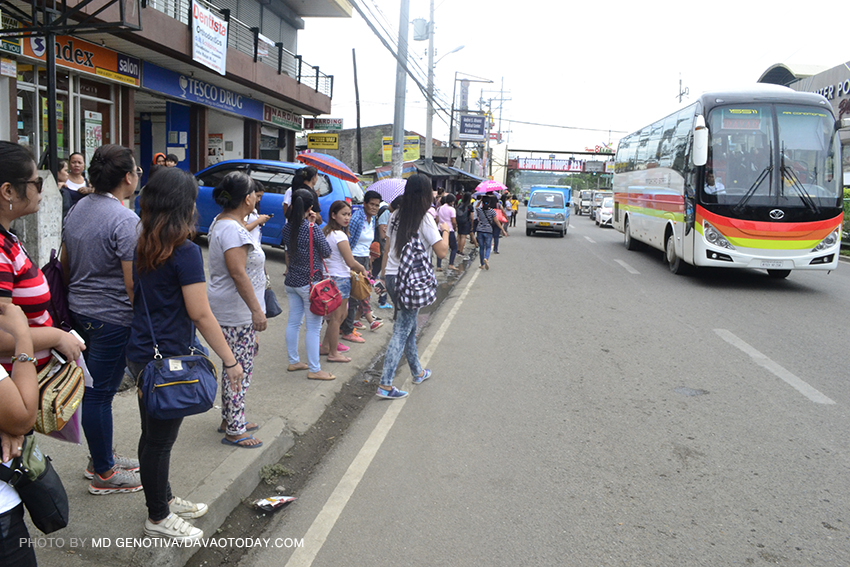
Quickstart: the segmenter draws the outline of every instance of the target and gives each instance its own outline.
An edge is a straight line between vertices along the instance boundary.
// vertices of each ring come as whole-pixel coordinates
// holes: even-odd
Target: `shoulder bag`
[[[272,288],[268,274],[266,274],[266,288],[264,294],[265,309],[267,318],[272,318],[282,314],[282,309]]]
[[[217,371],[212,361],[193,346],[189,346],[189,355],[164,358],[160,354],[151,319],[144,295],[143,287],[140,280],[139,287],[154,346],[154,359],[146,365],[141,375],[139,395],[144,403],[146,413],[155,419],[162,420],[176,419],[205,412],[212,408],[217,389]],[[193,324],[192,337],[195,336]]]
[[[342,303],[342,296],[334,280],[330,277],[326,277],[314,284],[312,281],[314,272],[313,253],[313,223],[309,224],[309,251],[310,273],[310,311],[316,315],[325,316],[336,310]],[[322,261],[324,267],[324,259]]]
[[[64,281],[64,276],[60,258],[63,242],[58,252],[52,248],[50,259],[41,269],[43,275],[50,291],[50,299],[47,309],[52,318],[54,327],[59,328],[65,331],[70,331],[72,326],[68,300],[68,291]]]
[[[60,478],[51,463],[50,458],[43,454],[36,443],[35,435],[31,433],[25,437],[21,456],[14,459],[10,468],[0,464],[0,480],[6,482],[16,490],[28,511],[34,525],[46,535],[67,526],[69,518],[69,504],[68,497]]]

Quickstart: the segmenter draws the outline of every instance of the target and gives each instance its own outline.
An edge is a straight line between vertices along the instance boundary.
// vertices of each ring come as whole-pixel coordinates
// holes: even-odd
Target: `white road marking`
[[[590,242],[595,244],[596,242],[591,238],[587,236],[584,236],[584,238]]]
[[[617,259],[613,260],[620,265],[630,273],[633,274],[638,275],[641,273],[636,270],[636,269],[632,267],[624,261]]]
[[[304,545],[295,549],[285,567],[310,567],[358,485],[407,401],[410,397],[381,403],[386,403],[388,407],[386,412],[377,424],[341,479],[303,538]],[[447,317],[442,324],[420,358],[421,366],[426,367],[431,357],[440,343],[452,321],[481,271],[477,269],[472,276]],[[402,388],[406,389],[411,380],[409,377]]]
[[[724,329],[715,329],[714,332],[727,342],[739,349],[751,357],[755,363],[769,371],[787,383],[813,402],[823,404],[835,404],[835,401],[825,395],[789,371],[778,364],[729,331]]]

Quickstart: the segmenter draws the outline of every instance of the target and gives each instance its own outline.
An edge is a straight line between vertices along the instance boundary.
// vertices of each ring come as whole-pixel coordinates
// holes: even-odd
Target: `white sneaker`
[[[206,514],[208,510],[208,506],[203,503],[193,503],[175,496],[170,505],[170,511],[184,519],[191,519],[198,518]]]
[[[166,538],[182,541],[193,541],[203,538],[203,531],[193,526],[172,512],[168,517],[161,522],[156,524],[147,519],[145,521],[144,532],[146,536]]]

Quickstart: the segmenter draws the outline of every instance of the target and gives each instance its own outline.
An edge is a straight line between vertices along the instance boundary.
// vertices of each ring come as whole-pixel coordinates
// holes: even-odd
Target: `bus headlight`
[[[816,247],[812,249],[812,252],[817,252],[833,247],[840,240],[840,236],[839,229],[836,229],[829,235],[820,242]]]
[[[708,222],[704,221],[703,224],[703,233],[706,241],[713,245],[732,250],[735,250],[735,247],[729,243],[727,239]]]

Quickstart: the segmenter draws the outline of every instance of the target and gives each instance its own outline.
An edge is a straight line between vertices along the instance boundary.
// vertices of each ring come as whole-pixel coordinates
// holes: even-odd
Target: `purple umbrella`
[[[378,181],[369,186],[367,190],[377,191],[385,202],[390,203],[396,198],[403,193],[406,185],[406,179],[390,178],[386,178]]]

